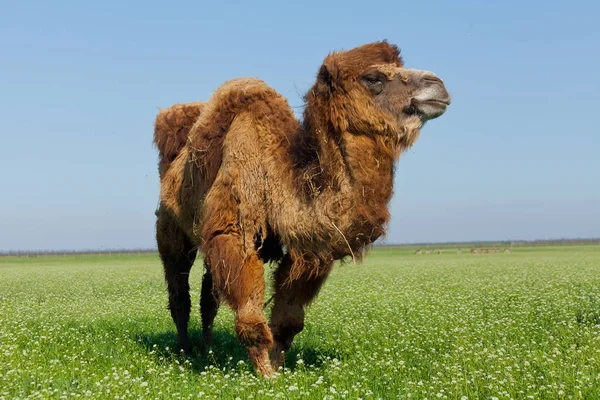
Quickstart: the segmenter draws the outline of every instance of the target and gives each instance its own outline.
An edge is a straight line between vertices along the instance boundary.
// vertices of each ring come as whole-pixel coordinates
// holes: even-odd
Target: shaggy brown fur
[[[332,268],[333,262],[347,257],[360,258],[368,245],[384,234],[390,215],[386,206],[392,195],[394,164],[400,153],[414,143],[424,122],[442,114],[450,99],[440,79],[428,72],[405,69],[396,47],[384,41],[328,55],[319,71],[316,82],[305,96],[306,105],[303,122],[298,122],[285,99],[262,81],[255,79],[236,79],[222,85],[207,102],[177,105],[158,113],[153,140],[160,151],[161,204],[157,214],[157,240],[168,286],[170,310],[178,331],[180,349],[188,352],[187,327],[190,307],[188,275],[198,247],[203,252],[207,271],[203,278],[201,305],[204,340],[210,345],[212,323],[222,298],[235,310],[235,329],[255,368],[265,375],[273,374],[272,366],[279,366],[295,335],[304,329],[304,307],[314,299]],[[279,262],[274,279],[275,291],[270,328],[263,313],[264,293],[263,264],[269,261]]]

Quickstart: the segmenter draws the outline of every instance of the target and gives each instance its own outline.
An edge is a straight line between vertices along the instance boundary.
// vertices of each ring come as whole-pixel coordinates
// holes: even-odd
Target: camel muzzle
[[[424,121],[430,120],[439,117],[444,113],[451,102],[451,98],[442,80],[432,72],[423,70],[404,70],[407,77],[415,87],[415,95],[411,100],[411,105],[416,108]]]

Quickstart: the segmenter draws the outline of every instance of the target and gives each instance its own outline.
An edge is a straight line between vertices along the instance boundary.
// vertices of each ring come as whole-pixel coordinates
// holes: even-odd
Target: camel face
[[[359,82],[369,93],[375,102],[383,111],[396,117],[400,123],[412,116],[418,116],[422,123],[440,116],[445,112],[451,100],[442,80],[430,71],[408,69],[391,64],[373,65],[360,77]]]
[[[317,82],[304,98],[309,103],[313,103],[310,110],[321,107],[329,114],[322,117],[330,120],[335,131],[345,135],[365,135],[379,138],[387,149],[398,158],[401,152],[411,147],[420,135],[420,130],[426,122],[442,115],[450,103],[450,96],[441,79],[432,72],[405,68],[398,46],[391,45],[384,41],[365,45],[349,50],[330,53],[325,59],[317,76]]]

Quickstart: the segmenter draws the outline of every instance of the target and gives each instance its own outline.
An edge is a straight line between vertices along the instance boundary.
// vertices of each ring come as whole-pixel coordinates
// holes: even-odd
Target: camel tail
[[[204,107],[204,103],[200,102],[191,102],[193,103],[176,104],[168,108],[161,110],[156,117],[155,121],[153,142],[159,151],[160,165],[159,169],[161,177],[168,168],[171,163],[177,156],[186,143],[190,130],[200,115]]]

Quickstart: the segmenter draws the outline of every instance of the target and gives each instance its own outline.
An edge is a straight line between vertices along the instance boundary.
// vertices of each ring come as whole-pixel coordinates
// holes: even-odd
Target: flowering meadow
[[[226,306],[221,307],[215,323],[215,343],[209,354],[202,354],[198,302],[202,270],[202,262],[197,262],[191,273],[193,308],[190,326],[196,354],[187,359],[177,355],[175,327],[167,309],[167,296],[160,263],[156,254],[126,255],[55,256],[26,258],[0,257],[0,399],[90,398],[97,399],[200,399],[561,399],[600,398],[600,247],[596,246],[518,247],[511,253],[483,254],[457,254],[449,249],[442,254],[416,255],[408,248],[375,249],[361,264],[338,264],[315,302],[308,308],[305,330],[297,336],[284,367],[273,380],[255,376],[233,330],[233,315]]]

